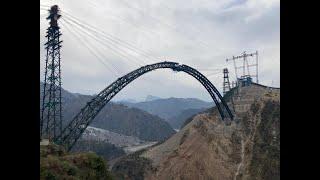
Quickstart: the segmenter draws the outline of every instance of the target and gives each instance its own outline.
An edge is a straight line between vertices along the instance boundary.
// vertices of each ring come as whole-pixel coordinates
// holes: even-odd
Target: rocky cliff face
[[[253,84],[253,85],[234,90],[232,94],[227,95],[230,106],[235,110],[236,118],[228,127],[221,119],[215,107],[209,111],[197,115],[178,132],[166,141],[159,145],[150,148],[140,153],[138,157],[151,164],[144,172],[142,178],[147,179],[252,179],[280,179],[280,90],[267,88],[262,86]],[[113,171],[120,174],[124,164],[120,163],[127,159],[125,157],[113,166]],[[128,164],[126,171],[131,168]]]

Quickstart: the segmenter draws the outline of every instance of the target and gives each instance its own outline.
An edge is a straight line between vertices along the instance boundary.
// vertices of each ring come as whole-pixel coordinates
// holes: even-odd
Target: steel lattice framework
[[[164,61],[166,62],[162,62],[144,66],[129,73],[118,79],[103,90],[90,101],[86,105],[73,119],[62,132],[60,136],[55,140],[56,143],[64,145],[69,151],[75,143],[80,137],[89,124],[90,124],[100,111],[113,97],[127,85],[137,78],[146,73],[157,69],[168,68],[174,71],[182,71],[192,76],[198,80],[206,89],[214,101],[223,121],[226,117],[231,120],[233,119],[233,115],[217,89],[215,87],[207,78],[198,71],[192,67],[174,62],[168,62]]]
[[[55,139],[61,134],[62,130],[62,118],[61,95],[61,79],[60,50],[62,41],[60,39],[61,33],[57,21],[60,17],[58,6],[54,4],[49,11],[49,15],[46,19],[50,20],[50,25],[47,30],[47,42],[45,43],[46,49],[45,73],[44,86],[42,98],[42,104],[40,122],[40,140],[44,138],[50,139]]]
[[[224,80],[223,85],[223,95],[224,95],[229,91],[230,91],[231,88],[229,79],[229,75],[228,75],[229,73],[227,68],[224,68],[223,71],[224,78],[223,76]]]

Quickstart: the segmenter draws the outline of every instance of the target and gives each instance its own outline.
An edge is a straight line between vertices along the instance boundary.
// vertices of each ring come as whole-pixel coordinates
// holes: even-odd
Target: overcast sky
[[[47,12],[43,9],[56,3],[62,11],[62,18],[59,22],[62,34],[63,46],[61,51],[62,75],[63,88],[72,92],[87,94],[95,94],[99,92],[119,77],[139,67],[143,64],[164,61],[176,61],[199,69],[221,92],[223,79],[222,68],[228,67],[231,80],[235,80],[233,62],[225,62],[226,58],[239,55],[244,51],[251,53],[259,50],[259,83],[266,85],[280,87],[280,4],[279,0],[156,0],[41,0],[40,11],[40,66],[41,79],[44,75],[44,69],[45,53],[43,44],[45,43],[45,31],[49,23],[45,19]],[[211,101],[209,94],[194,78],[182,72],[174,73],[170,70],[157,70],[142,76],[127,86],[116,96],[114,100],[127,99],[133,99],[142,100],[148,95],[163,97],[188,97]],[[95,40],[88,30],[83,31],[83,26],[92,26],[107,35],[110,39],[99,38],[102,44]],[[249,63],[253,63],[254,59],[249,58]],[[250,73],[254,73],[256,69],[250,69]],[[94,48],[94,54],[88,48]],[[216,69],[213,71],[206,71],[206,69]],[[78,18],[72,21],[72,17]],[[237,65],[241,65],[240,59]]]

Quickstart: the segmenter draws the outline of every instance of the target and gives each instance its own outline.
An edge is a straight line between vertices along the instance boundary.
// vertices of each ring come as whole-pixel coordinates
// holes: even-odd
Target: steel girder
[[[67,150],[70,150],[75,143],[81,136],[84,131],[87,127],[93,120],[97,116],[100,111],[113,97],[127,85],[137,78],[146,73],[158,69],[168,68],[177,71],[182,71],[192,76],[198,80],[206,89],[214,101],[223,121],[226,117],[232,119],[233,119],[233,115],[217,89],[215,87],[205,76],[195,69],[189,66],[185,65],[181,65],[175,62],[168,62],[164,61],[166,62],[162,62],[144,66],[129,73],[119,78],[103,90],[90,101],[81,110],[72,120],[62,132],[60,136],[55,140],[56,143],[61,144],[65,146]],[[221,103],[217,100],[219,99]]]

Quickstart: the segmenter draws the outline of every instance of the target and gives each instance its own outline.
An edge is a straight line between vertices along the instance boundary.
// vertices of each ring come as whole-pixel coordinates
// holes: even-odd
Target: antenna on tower
[[[60,28],[58,25],[58,19],[61,17],[59,9],[57,5],[53,5],[49,11],[49,15],[46,19],[50,21],[46,36],[47,40],[45,44],[46,53],[45,66],[45,74],[43,91],[42,95],[42,104],[40,122],[40,140],[43,139],[55,139],[59,136],[62,131],[62,115],[61,92],[61,67],[60,60],[61,62],[60,51],[62,41],[60,39],[61,34],[60,32]]]

